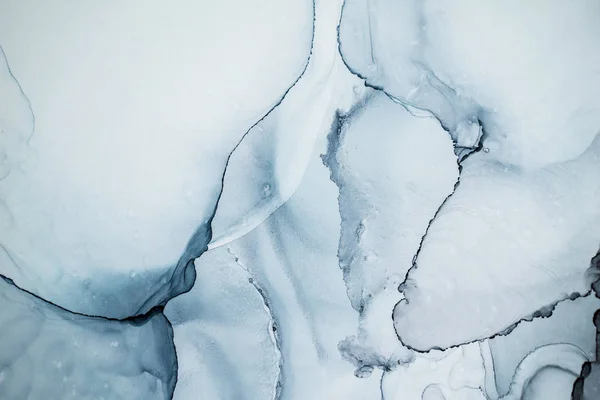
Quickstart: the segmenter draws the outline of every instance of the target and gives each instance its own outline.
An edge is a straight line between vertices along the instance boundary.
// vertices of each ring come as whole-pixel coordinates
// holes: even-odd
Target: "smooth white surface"
[[[0,240],[15,264],[0,263],[0,272],[47,299],[78,312],[123,317],[136,313],[146,295],[163,284],[193,235],[212,215],[227,155],[250,127],[269,110],[303,71],[308,58],[312,36],[312,2],[307,0],[265,1],[242,4],[232,1],[213,3],[207,7],[195,2],[134,2],[52,1],[44,2],[3,0],[0,22],[0,41],[13,72],[31,103],[36,123],[26,159],[11,167],[11,172],[0,184],[1,199],[12,220],[1,220]],[[12,92],[2,92],[2,103],[22,100]],[[130,274],[148,275],[149,284],[129,280]],[[108,283],[117,280],[129,296],[125,296]],[[73,294],[80,293],[97,294],[97,301]],[[22,149],[4,148],[9,155]],[[195,243],[200,249],[207,243]]]

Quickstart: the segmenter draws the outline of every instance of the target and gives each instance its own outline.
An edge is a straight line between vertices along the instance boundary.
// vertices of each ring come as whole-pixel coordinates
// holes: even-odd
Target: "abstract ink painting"
[[[0,400],[329,400],[600,400],[600,2],[596,0],[216,0],[0,0]]]

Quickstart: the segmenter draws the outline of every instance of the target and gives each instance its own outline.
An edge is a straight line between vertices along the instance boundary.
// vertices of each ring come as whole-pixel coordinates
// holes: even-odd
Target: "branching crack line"
[[[379,384],[380,394],[380,399],[382,400],[386,400],[383,386],[384,384],[384,380],[386,376],[387,373],[389,373],[389,371],[383,371],[381,376]]]
[[[349,72],[363,81],[364,86],[384,94],[391,100],[400,105],[411,115],[418,118],[433,118],[437,120],[445,131],[450,135],[456,150],[462,151],[469,150],[473,151],[479,147],[479,144],[468,146],[458,145],[450,130],[443,121],[430,110],[422,106],[415,105],[408,101],[400,99],[387,91],[382,84],[380,85],[369,82],[369,78],[361,73],[351,66],[345,58],[342,44],[340,31],[346,5],[346,0],[345,0],[342,6],[342,12],[337,27],[337,36],[338,52],[343,63]],[[440,79],[435,74],[431,69],[426,67],[422,64],[418,62],[418,67],[426,74],[426,78],[435,89],[443,96],[447,98],[447,96],[440,86],[453,93],[457,93],[454,89],[446,84]],[[373,52],[373,43],[371,23],[371,9],[370,2],[367,0],[367,10],[369,26],[370,58],[374,63],[376,58]],[[413,112],[413,109],[421,110],[429,115],[418,115]],[[436,83],[432,82],[431,75],[435,78]],[[480,137],[479,142],[484,138]]]
[[[407,348],[418,353],[428,353],[433,350],[438,350],[442,351],[475,343],[480,343],[486,340],[501,336],[505,336],[511,333],[517,326],[523,322],[529,322],[537,318],[549,318],[553,313],[558,304],[568,301],[574,301],[580,298],[585,298],[591,295],[595,294],[595,288],[600,281],[600,250],[591,260],[587,273],[594,278],[590,285],[590,289],[584,293],[574,292],[556,301],[545,306],[515,322],[505,329],[491,336],[461,343],[445,348],[435,346],[426,351],[417,349],[406,344],[402,340],[398,334],[397,336],[400,342]],[[425,233],[421,239],[421,243],[413,258],[412,266],[408,271],[404,280],[399,288],[400,292],[404,289],[409,276],[412,270],[418,267],[417,264],[419,254],[430,227],[436,219],[438,214],[450,197],[454,194],[460,183],[460,174],[462,170],[461,162],[473,154],[482,151],[483,147],[480,143],[476,150],[468,155],[461,161],[458,162],[459,168],[459,175],[453,191],[442,203],[430,221]],[[404,299],[400,301],[409,303],[409,300]]]
[[[269,318],[269,335],[274,347],[278,360],[278,372],[273,399],[274,400],[279,400],[283,389],[283,364],[284,360],[282,356],[281,347],[282,340],[277,322],[271,306],[270,301],[266,292],[253,276],[253,275],[249,267],[245,265],[233,251],[230,246],[227,246],[227,251],[234,259],[237,265],[246,272],[249,276],[248,282],[253,286],[261,298],[264,309]]]
[[[403,346],[419,354],[426,354],[432,351],[445,351],[445,350],[457,348],[475,343],[482,343],[487,340],[492,340],[496,338],[508,335],[523,322],[530,322],[538,318],[550,318],[558,305],[567,301],[575,301],[581,298],[586,298],[593,294],[593,290],[591,289],[584,293],[574,292],[540,309],[544,311],[539,310],[515,322],[505,329],[493,335],[460,343],[446,347],[433,346],[427,350],[423,350],[417,349],[406,344],[398,337]]]
[[[398,334],[397,336],[400,342],[407,348],[418,353],[428,353],[434,350],[443,350],[455,348],[475,343],[480,343],[486,340],[496,338],[494,337],[509,335],[521,322],[531,321],[536,318],[547,318],[551,316],[557,305],[565,301],[574,301],[579,298],[589,297],[593,292],[592,288],[586,292],[582,293],[576,292],[564,297],[517,321],[502,331],[494,335],[488,337],[465,342],[444,348],[435,346],[425,351],[410,346],[404,343]],[[412,270],[418,268],[418,258],[430,228],[449,199],[454,195],[460,184],[462,169],[462,162],[474,154],[484,150],[482,143],[480,142],[474,151],[465,156],[462,160],[457,160],[459,171],[459,175],[452,192],[444,200],[430,221],[422,238],[419,246],[413,258],[411,267],[407,272],[404,280],[399,287],[400,292],[404,290]],[[594,263],[594,258],[591,263],[590,269],[594,276],[599,277],[598,268]],[[406,298],[400,302],[410,302]],[[486,133],[482,133],[482,138],[485,134]]]
[[[460,185],[462,170],[462,162],[469,158],[472,155],[479,152],[483,149],[483,145],[480,142],[474,150],[461,159],[457,158],[458,176],[451,193],[447,195],[445,199],[443,200],[426,227],[425,232],[422,236],[418,247],[413,257],[411,266],[407,272],[403,281],[400,286],[399,290],[401,291],[405,286],[409,276],[413,269],[417,268],[418,257],[422,249],[425,240],[433,223],[435,222],[444,206],[455,193]]]
[[[35,131],[36,123],[36,118],[33,109],[32,105],[29,98],[24,91],[19,80],[16,77],[12,70],[9,62],[5,52],[2,46],[0,44],[0,55],[4,60],[7,70],[9,74],[16,84],[19,90],[29,109],[31,116],[32,127],[29,133],[26,141],[28,145],[29,145]]]
[[[117,322],[126,322],[139,323],[146,320],[155,315],[163,312],[164,307],[160,305],[154,307],[149,311],[143,314],[121,318],[114,318],[98,315],[88,314],[72,311],[45,299],[19,286],[10,278],[0,274],[0,278],[10,285],[23,292],[43,302],[64,312],[74,315],[89,318]]]
[[[280,106],[288,94],[304,76],[308,68],[308,66],[312,58],[314,50],[316,18],[316,0],[313,0],[312,4],[313,10],[313,22],[311,46],[308,58],[303,70],[296,80],[293,83],[284,93],[272,108],[263,116],[253,124],[250,127],[242,136],[241,138],[229,153],[226,159],[221,178],[221,187],[216,199],[214,208],[208,220],[208,223],[210,227],[210,233],[211,237],[210,240],[212,240],[212,223],[216,215],[220,201],[222,197],[224,190],[225,177],[226,177],[230,161],[234,153],[239,147],[251,131],[255,127],[263,121]]]

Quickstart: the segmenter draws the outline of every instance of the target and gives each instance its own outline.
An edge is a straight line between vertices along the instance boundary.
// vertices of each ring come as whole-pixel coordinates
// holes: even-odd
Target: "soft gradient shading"
[[[381,0],[140,1],[0,0],[0,398],[10,400],[83,399],[267,400],[324,399],[471,400],[596,400],[599,391],[600,141],[600,5],[597,1]]]

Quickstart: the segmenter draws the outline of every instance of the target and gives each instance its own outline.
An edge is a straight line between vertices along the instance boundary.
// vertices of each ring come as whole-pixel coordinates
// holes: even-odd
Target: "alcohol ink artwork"
[[[354,400],[600,400],[600,295],[600,3],[596,0],[313,0],[200,1],[182,0],[0,0],[0,399],[5,400],[294,400],[333,399]]]

